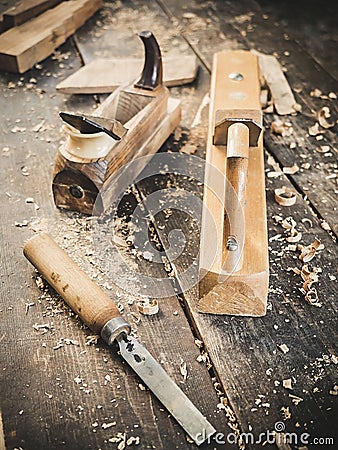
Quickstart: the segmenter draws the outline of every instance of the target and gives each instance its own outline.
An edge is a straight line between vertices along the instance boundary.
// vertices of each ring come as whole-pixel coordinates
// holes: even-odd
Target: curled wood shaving
[[[320,241],[316,238],[314,242],[307,246],[298,245],[298,248],[301,252],[299,259],[305,263],[311,261],[314,257],[316,254],[317,250],[322,248],[321,245]]]
[[[295,204],[297,199],[295,191],[287,187],[283,186],[282,188],[278,188],[274,190],[275,196],[275,200],[279,205],[284,206],[291,206]]]
[[[302,287],[300,290],[304,296],[306,301],[310,304],[314,306],[320,307],[323,305],[319,301],[317,292],[313,285],[314,283],[318,282],[319,279],[317,274],[321,272],[321,269],[314,267],[311,271],[309,267],[306,263],[301,270],[293,268],[293,271],[301,276],[303,283]]]
[[[270,128],[273,133],[283,136],[283,137],[292,135],[293,134],[293,130],[292,125],[291,123],[287,121],[283,121],[279,119],[278,119],[273,122],[272,123]]]
[[[335,123],[333,122],[335,121],[330,122],[326,119],[329,119],[331,116],[330,110],[327,106],[323,106],[317,113],[317,119],[319,123],[323,128],[327,129],[333,127]]]
[[[291,230],[295,228],[296,227],[296,223],[292,217],[290,216],[281,221],[281,226],[285,229]]]
[[[290,236],[286,238],[286,241],[291,243],[295,243],[300,241],[302,237],[302,233],[298,231],[294,228],[293,227],[290,231]]]
[[[322,145],[324,146],[321,146],[317,148],[316,149],[317,152],[320,153],[326,153],[330,151],[330,146],[326,145]]]
[[[158,313],[159,309],[159,305],[156,299],[146,299],[141,301],[137,303],[138,311],[144,315],[153,315]]]

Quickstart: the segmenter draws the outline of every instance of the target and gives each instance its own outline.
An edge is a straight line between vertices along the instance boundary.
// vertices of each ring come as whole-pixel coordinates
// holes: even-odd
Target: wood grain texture
[[[108,145],[104,156],[86,158],[85,149],[88,144],[88,135],[79,135],[73,144],[72,132],[61,147],[57,155],[54,168],[53,183],[53,191],[55,203],[58,207],[82,212],[88,214],[92,213],[95,205],[96,211],[108,209],[111,205],[110,194],[114,192],[115,176],[128,163],[139,158],[139,164],[133,164],[130,180],[134,179],[142,170],[149,160],[141,157],[149,156],[155,153],[179,123],[181,115],[180,104],[178,100],[170,99],[168,89],[163,86],[150,93],[131,85],[126,88],[120,88],[109,96],[96,111],[96,116],[119,120],[129,131],[118,141],[108,138]],[[95,142],[91,144],[93,154],[98,147]],[[75,186],[76,192],[72,192]]]
[[[311,168],[291,176],[266,179],[269,234],[271,276],[268,315],[262,318],[210,317],[196,313],[197,290],[190,290],[184,297],[186,315],[176,295],[160,299],[160,314],[152,317],[139,317],[136,306],[138,299],[127,295],[119,287],[111,286],[111,278],[99,270],[105,263],[104,257],[96,261],[89,246],[90,220],[80,215],[54,209],[50,188],[53,162],[61,136],[56,112],[65,109],[92,113],[95,102],[91,97],[53,95],[58,78],[63,80],[82,64],[70,40],[59,51],[71,54],[61,68],[58,60],[46,59],[41,70],[34,69],[22,77],[26,85],[31,77],[37,78],[36,89],[20,86],[17,75],[0,73],[4,101],[0,106],[6,120],[0,123],[2,141],[0,186],[1,282],[1,356],[0,402],[7,448],[48,449],[70,448],[74,450],[109,449],[119,445],[108,441],[119,433],[140,437],[140,448],[155,447],[162,450],[192,448],[181,430],[148,391],[139,387],[140,381],[119,358],[113,349],[111,353],[102,343],[86,346],[92,333],[65,307],[55,292],[36,288],[35,274],[22,256],[22,244],[34,231],[49,231],[90,276],[101,285],[106,284],[109,296],[124,306],[124,315],[131,323],[139,338],[219,431],[232,438],[234,429],[258,435],[272,429],[277,421],[283,421],[286,432],[330,437],[336,434],[336,397],[329,394],[336,382],[336,287],[336,245],[301,197],[308,195],[319,216],[334,219],[334,181],[324,178],[334,172],[335,156],[325,156],[314,150],[318,142],[305,134],[315,119],[302,114],[291,119],[294,129],[292,140],[303,145],[291,150],[287,139],[265,133],[266,147],[274,152],[282,167],[304,162],[301,153],[310,158]],[[160,33],[162,46],[189,55],[194,48],[204,62],[192,87],[172,88],[172,95],[183,100],[181,128],[161,150],[196,149],[196,155],[203,157],[207,120],[204,107],[199,125],[190,131],[190,124],[199,118],[199,107],[208,91],[210,79],[206,67],[211,68],[212,51],[255,47],[266,53],[277,52],[283,64],[289,71],[287,75],[292,86],[303,90],[298,100],[308,114],[307,104],[316,111],[326,103],[332,108],[335,102],[309,96],[309,91],[318,86],[326,94],[337,86],[317,62],[324,61],[334,67],[336,54],[323,44],[329,41],[317,30],[312,34],[303,19],[311,10],[306,2],[269,2],[269,10],[260,8],[261,2],[184,2],[165,0],[173,14],[166,16],[156,2],[127,1],[107,3],[99,17],[107,31],[95,25],[97,18],[92,18],[77,34],[83,52],[96,57],[143,56],[135,44],[137,29],[129,29],[135,22],[144,30],[151,23]],[[271,219],[275,214],[293,217],[306,245],[318,237],[325,246],[311,262],[323,270],[316,285],[322,308],[310,306],[300,292],[302,280],[287,269],[302,266],[297,253],[287,249],[282,228]],[[180,229],[186,236],[186,251],[174,261],[178,269],[188,267],[198,248],[198,227],[196,221],[174,211],[170,217],[155,217],[162,228],[161,240],[167,245],[171,229]],[[226,409],[222,409],[205,366],[195,360],[201,354],[194,342],[196,335],[203,341],[222,391],[227,399]],[[283,185],[294,187],[295,181],[301,194],[293,208],[286,209],[274,203],[272,190]],[[296,8],[305,12],[294,16],[298,29],[307,31],[308,40],[304,42],[300,31],[296,43],[291,30],[272,13],[278,7],[293,15]],[[159,278],[166,276],[158,265],[131,254],[127,262]],[[179,195],[181,187],[192,190],[201,198],[201,185],[171,176],[169,180]],[[144,195],[168,184],[159,178],[142,185]],[[188,377],[184,384],[180,370],[181,358],[187,363]],[[326,31],[327,14],[322,5],[317,5]],[[135,208],[140,198],[129,196],[125,204]],[[38,134],[32,131],[43,119],[47,128]],[[45,333],[32,327],[47,323],[51,328]],[[330,140],[333,133],[326,132],[323,143],[333,148]],[[234,447],[211,442],[207,449]],[[282,380],[291,378],[292,390],[283,388]],[[282,55],[287,45],[292,47],[291,56]],[[291,349],[285,354],[278,348],[283,343]],[[296,405],[289,393],[303,399]],[[39,208],[24,200],[32,196]],[[174,27],[167,19],[173,16],[178,21]],[[16,125],[27,130],[10,132]],[[246,21],[248,11],[254,12],[250,22]],[[289,33],[290,41],[283,41],[283,33]],[[28,226],[14,226],[15,221],[21,224],[28,220]],[[25,314],[26,303],[34,303]],[[53,351],[62,338],[63,346]],[[66,338],[79,344],[66,344]],[[123,280],[124,271],[116,267]],[[258,448],[249,442],[247,449]],[[269,12],[269,20],[261,17]],[[292,415],[288,420],[283,411]]]
[[[258,146],[250,148],[248,163],[248,178],[246,190],[246,206],[244,211],[238,197],[239,189],[238,182],[235,178],[237,172],[233,170],[229,177],[227,171],[229,167],[226,146],[213,144],[216,115],[217,110],[236,110],[240,119],[240,109],[248,111],[259,111],[259,79],[257,58],[248,52],[236,51],[215,54],[210,92],[211,97],[206,155],[206,162],[201,230],[200,259],[200,296],[199,311],[206,313],[225,314],[264,315],[267,301],[268,277],[268,260],[263,151],[262,139],[258,142]],[[234,236],[238,243],[238,248],[236,252],[227,249],[227,241],[230,236]],[[234,81],[227,76],[231,73],[240,73],[245,78],[241,81]],[[248,134],[247,153],[249,150],[249,136]],[[224,283],[224,289],[216,285]],[[229,283],[229,295],[225,294]],[[232,185],[227,186],[225,179]],[[217,178],[216,171],[220,174]],[[224,180],[220,179],[223,174]],[[212,231],[216,229],[216,234]]]
[[[100,8],[102,4],[100,0],[88,1],[90,0],[73,0],[62,3],[54,8],[27,22],[4,33],[0,37],[0,69],[10,72],[16,72],[23,73],[35,64],[48,56],[71,35],[90,17]]]
[[[34,69],[24,77],[26,84],[32,75],[37,81],[36,89],[26,90],[23,85],[12,90],[8,85],[15,75],[0,74],[0,80],[6,104],[10,103],[12,109],[6,113],[8,120],[0,125],[4,146],[9,146],[9,152],[3,151],[0,158],[4,170],[0,176],[1,222],[0,232],[3,245],[1,255],[1,278],[4,283],[0,293],[1,301],[0,311],[2,324],[0,353],[1,369],[0,399],[6,448],[57,449],[61,447],[79,450],[94,448],[110,449],[119,445],[108,441],[120,433],[140,438],[139,448],[154,447],[164,450],[170,448],[191,449],[184,433],[147,389],[140,384],[140,380],[120,358],[115,349],[110,350],[100,341],[94,346],[93,334],[64,304],[57,294],[46,287],[37,288],[38,276],[22,255],[23,244],[35,231],[48,231],[82,268],[104,289],[113,300],[124,306],[124,316],[132,325],[140,340],[216,428],[230,432],[225,416],[216,406],[219,401],[206,366],[196,360],[201,352],[194,342],[195,338],[180,305],[179,299],[174,295],[160,299],[160,313],[155,317],[141,317],[137,309],[138,297],[127,294],[119,287],[111,284],[111,278],[98,269],[106,263],[103,255],[97,261],[89,244],[90,220],[79,214],[61,212],[54,207],[50,187],[54,159],[60,137],[58,111],[64,109],[64,97],[47,94],[54,91],[57,79],[44,74],[50,72],[65,77],[75,68],[80,66],[80,60],[70,40],[59,51],[69,54],[69,61],[60,69],[57,60],[48,59],[43,63],[44,71]],[[158,278],[167,276],[159,265],[152,265],[143,258],[130,255],[128,263]],[[75,106],[88,112],[93,112],[93,98],[77,99]],[[180,370],[181,358],[187,363],[188,377],[184,384]],[[45,119],[45,129],[38,134],[31,129]],[[125,202],[132,210],[138,203],[131,194]],[[10,132],[19,117],[24,131]],[[27,226],[15,226],[13,222],[23,223],[24,219],[30,221]],[[32,196],[39,208],[24,200]],[[49,328],[34,329],[33,325],[48,324]],[[34,149],[28,146],[26,140],[34,143]],[[28,169],[23,176],[21,169],[24,165]],[[74,106],[71,97],[66,105]],[[49,93],[38,94],[40,88]],[[26,303],[31,304],[26,315]]]
[[[121,85],[136,79],[141,71],[143,62],[141,59],[121,58],[115,59],[98,59],[87,64],[57,85],[56,89],[60,92],[68,94],[95,94],[110,93]],[[163,84],[168,87],[192,83],[196,77],[198,68],[197,56],[178,56],[176,57],[168,57],[163,59]]]
[[[297,281],[288,271],[289,267],[300,264],[295,254],[287,250],[282,237],[270,242],[271,291],[269,295],[269,311],[266,317],[251,319],[210,317],[196,313],[197,293],[196,288],[184,294],[195,327],[202,332],[202,338],[210,352],[215,369],[226,388],[226,393],[242,430],[255,430],[254,434],[271,429],[276,421],[284,421],[287,431],[299,433],[306,429],[311,435],[336,435],[333,431],[335,416],[332,409],[335,400],[327,393],[334,380],[335,365],[330,363],[324,367],[321,378],[311,364],[320,364],[321,354],[329,350],[330,355],[335,354],[333,318],[335,314],[334,287],[330,279],[334,269],[335,244],[320,226],[311,209],[300,198],[295,207],[287,211],[273,202],[273,189],[282,184],[292,186],[284,179],[267,178],[267,212],[270,237],[283,232],[272,220],[273,214],[290,215],[297,221],[297,226],[303,233],[303,239],[308,242],[318,235],[327,249],[318,256],[315,264],[326,268],[319,286],[326,310],[307,305],[298,290]],[[288,31],[279,22],[276,26],[273,14],[268,20],[260,18],[263,12],[256,2],[229,2],[225,4],[214,2],[208,4],[210,8],[207,23],[201,2],[191,2],[188,10],[176,0],[161,2],[163,8],[172,20],[181,24],[185,37],[199,53],[207,67],[211,68],[211,56],[209,41],[216,48],[238,41],[235,45],[248,49],[248,42],[244,35],[246,31],[251,46],[255,46],[256,35],[259,49],[264,52],[264,46],[270,46],[281,55],[286,48],[281,36]],[[163,242],[168,242],[168,234],[174,229],[179,228],[186,237],[188,250],[174,261],[180,280],[184,280],[183,270],[193,262],[194,249],[198,244],[198,232],[192,221],[186,220],[185,216],[177,212],[165,220],[158,215],[158,232]],[[308,86],[316,84],[318,66],[310,55],[301,55],[309,61],[300,77],[307,78]],[[305,139],[308,119],[303,115],[298,115],[293,140]],[[279,150],[275,144],[274,155],[282,156],[288,145],[282,138],[273,136],[267,131],[265,141],[269,150],[271,140],[279,141]],[[314,174],[310,171],[303,173],[304,178],[317,176],[317,185],[324,182],[323,177],[327,167],[324,163],[320,172],[313,166]],[[291,372],[297,381],[290,393],[277,381],[288,377]],[[291,350],[284,355],[277,346],[284,341]],[[305,89],[303,97],[305,102],[319,102],[308,95],[309,89]],[[299,57],[303,50],[291,39],[287,43],[297,49]],[[289,395],[295,394],[303,399],[297,406]],[[322,215],[330,210],[316,202]],[[312,154],[313,161],[321,161],[321,155]],[[311,219],[312,226],[307,228],[303,219]],[[292,418],[286,419],[283,414],[289,410]],[[299,151],[307,155],[306,143]],[[299,79],[294,71],[293,83],[298,83]],[[156,179],[156,187],[167,184]],[[259,22],[251,32],[251,21],[256,24],[256,18]],[[264,36],[273,39],[273,44],[264,40]],[[171,181],[178,186],[184,186],[176,179]],[[288,68],[288,57],[281,57]],[[144,196],[148,195],[149,188],[144,187]],[[200,189],[197,184],[195,193],[201,195]],[[312,198],[315,192],[304,191]],[[204,148],[202,144],[197,146],[197,152]],[[305,182],[297,186],[301,192]],[[247,448],[256,448],[255,444],[249,444]],[[322,80],[328,76],[321,71]],[[243,34],[233,28],[234,23]],[[326,335],[329,327],[331,336]],[[316,75],[311,71],[316,67]],[[321,392],[316,391],[320,384]],[[249,11],[254,13],[250,19]],[[296,176],[290,176],[293,182]],[[172,210],[176,209],[173,201]],[[226,35],[226,43],[222,37]]]
[[[22,1],[18,1],[15,5],[3,12],[3,20],[5,29],[8,29],[20,25],[28,20],[37,16],[50,8],[52,8],[61,2],[63,0],[26,0]]]
[[[294,130],[294,135],[286,140],[272,133],[265,133],[265,143],[282,168],[291,166],[295,163],[300,167],[303,163],[309,162],[312,170],[302,169],[290,178],[300,191],[306,189],[306,195],[312,206],[328,223],[337,235],[337,210],[335,198],[336,184],[335,178],[322,177],[323,172],[331,175],[335,170],[336,129],[323,130],[323,140],[319,142],[313,137],[308,135],[308,127],[314,124],[316,120],[314,112],[325,104],[334,112],[338,107],[335,99],[321,99],[308,95],[317,85],[324,94],[337,91],[337,82],[334,75],[334,62],[326,61],[326,65],[332,68],[332,73],[325,71],[319,62],[326,53],[318,50],[318,45],[321,41],[315,33],[312,40],[308,37],[306,45],[308,51],[304,51],[302,42],[292,37],[292,32],[297,32],[295,23],[289,34],[282,21],[272,14],[269,16],[270,7],[263,1],[247,0],[239,3],[231,2],[226,5],[213,3],[216,14],[225,18],[220,21],[214,13],[208,26],[205,22],[202,29],[198,25],[198,18],[201,11],[196,3],[190,5],[190,12],[196,14],[197,18],[188,19],[181,16],[187,9],[179,6],[175,0],[166,0],[163,8],[174,21],[180,13],[184,27],[182,32],[202,59],[211,72],[212,56],[208,43],[212,42],[214,51],[221,51],[231,48],[254,49],[266,54],[277,54],[279,62],[287,69],[286,75],[298,103],[302,104],[303,114],[287,117]],[[327,11],[323,12],[323,21],[331,25],[330,34],[335,37],[335,31],[329,11],[333,8],[332,4]],[[328,157],[313,151],[320,145],[329,145],[331,150]],[[266,128],[270,128],[271,123],[279,116],[265,115],[264,120]],[[296,150],[289,147],[292,142],[296,143]],[[300,3],[297,8],[306,8],[305,3]],[[318,20],[314,14],[311,20]],[[307,28],[303,21],[302,28]],[[293,10],[290,4],[289,13]],[[264,18],[265,13],[269,18]]]
[[[270,91],[274,106],[278,115],[288,115],[296,112],[296,102],[295,98],[278,61],[274,55],[266,55],[259,53],[257,53],[261,75],[264,79]]]

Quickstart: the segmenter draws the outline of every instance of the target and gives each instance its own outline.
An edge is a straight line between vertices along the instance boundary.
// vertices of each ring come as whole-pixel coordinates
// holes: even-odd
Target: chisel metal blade
[[[121,355],[134,370],[142,380],[172,415],[197,445],[201,444],[216,432],[215,429],[169,376],[162,367],[142,345],[133,337],[122,332],[116,339],[119,346]]]

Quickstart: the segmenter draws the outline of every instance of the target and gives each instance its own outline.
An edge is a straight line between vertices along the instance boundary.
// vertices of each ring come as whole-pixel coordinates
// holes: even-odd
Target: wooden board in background
[[[110,93],[122,84],[133,81],[141,73],[143,65],[143,60],[139,59],[125,58],[118,58],[114,59],[96,59],[83,67],[57,85],[56,89],[60,92],[68,94],[95,94]],[[192,83],[197,76],[198,64],[197,57],[194,55],[187,56],[184,55],[175,57],[167,57],[163,58],[163,82],[168,87]]]
[[[37,16],[43,12],[59,4],[63,0],[20,0],[15,5],[4,11],[3,16],[3,21],[4,29],[8,29],[20,25],[28,20]]]
[[[70,0],[51,9],[21,25],[7,31],[0,36],[0,70],[23,73],[35,64],[48,56],[71,35],[90,17],[102,6],[101,0]]]

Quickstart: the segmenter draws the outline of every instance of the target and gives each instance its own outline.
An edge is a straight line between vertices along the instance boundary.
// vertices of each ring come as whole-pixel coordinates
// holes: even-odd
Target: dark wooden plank
[[[248,431],[252,425],[255,435],[273,429],[276,422],[285,421],[286,431],[295,431],[299,437],[307,431],[313,436],[333,436],[334,398],[329,393],[334,383],[335,361],[334,318],[337,311],[334,302],[334,288],[335,273],[334,264],[335,244],[321,228],[310,208],[298,197],[297,206],[290,209],[280,207],[273,201],[273,189],[283,184],[290,186],[289,181],[284,177],[278,180],[267,178],[269,227],[270,237],[284,232],[270,217],[275,214],[292,215],[303,232],[303,241],[308,245],[317,235],[326,246],[313,263],[323,268],[318,290],[323,307],[317,308],[307,304],[299,292],[300,280],[285,269],[301,264],[295,254],[285,250],[285,241],[271,240],[271,310],[266,318],[258,319],[246,319],[200,315],[196,311],[197,293],[194,289],[185,293],[185,297],[192,322],[200,332],[209,352],[216,371],[223,383],[241,429]],[[164,195],[162,199],[165,206],[173,211],[169,218],[157,213],[157,230],[165,248],[170,240],[168,236],[173,229],[181,230],[186,238],[185,251],[173,261],[180,279],[184,279],[183,271],[192,264],[198,248],[198,223],[190,218],[187,210],[175,212],[180,207],[176,199]],[[176,197],[194,189],[189,182],[170,175],[169,183],[180,191]],[[168,179],[158,178],[153,183],[152,190],[168,187]],[[289,391],[282,386],[282,380],[294,377],[293,390]],[[150,186],[139,183],[139,188],[145,198],[151,194]],[[295,405],[288,393],[301,397],[303,401]],[[291,350],[284,355],[279,347],[284,342]],[[291,415],[289,419],[285,418],[282,408],[289,408]],[[199,18],[205,14],[201,7]],[[172,150],[175,146],[174,142],[168,145]],[[304,217],[311,221],[302,223]],[[309,222],[314,225],[308,230]]]
[[[295,131],[281,148],[281,137],[271,134],[267,143],[269,150],[283,167],[292,166],[295,162],[299,167],[309,161],[311,170],[303,169],[294,176],[290,176],[293,183],[299,187],[303,185],[305,189],[304,193],[318,213],[330,224],[331,228],[337,232],[337,221],[336,206],[334,201],[336,189],[336,167],[335,163],[336,141],[335,134],[336,128],[327,130],[321,129],[323,138],[320,142],[314,137],[308,135],[308,127],[316,122],[316,111],[327,105],[335,118],[336,100],[316,98],[309,95],[314,88],[320,88],[326,95],[337,90],[337,83],[299,44],[290,38],[285,39],[288,30],[271,15],[267,20],[258,4],[250,0],[242,2],[209,2],[207,6],[194,1],[187,5],[178,3],[174,0],[158,0],[173,22],[179,21],[183,34],[207,67],[211,70],[212,53],[210,43],[215,51],[226,50],[229,45],[233,48],[252,48],[267,54],[275,54],[287,71],[287,76],[299,102],[302,106],[304,112],[294,117],[288,117]],[[331,148],[328,155],[317,153],[314,149],[327,144]],[[269,127],[273,119],[266,114],[265,123]],[[290,147],[291,142],[296,142],[296,149]],[[320,185],[314,183],[319,177],[321,181]],[[327,176],[320,176],[324,171]]]
[[[336,79],[338,79],[338,65],[336,59],[331,56],[335,54],[338,40],[336,23],[337,7],[335,0],[329,0],[325,3],[325,7],[319,2],[315,0],[311,1],[297,1],[296,3],[289,0],[274,4],[265,0],[256,0],[261,7],[264,14],[271,15],[286,27],[290,37],[295,40],[328,72]]]
[[[56,78],[65,76],[80,65],[73,48],[67,43],[56,55],[19,79],[17,75],[1,74],[1,82],[6,103],[11,105],[1,126],[3,175],[1,179],[1,236],[4,247],[1,268],[3,288],[1,294],[3,325],[1,355],[3,380],[1,384],[1,410],[7,448],[53,449],[61,446],[74,449],[109,448],[116,444],[108,441],[120,432],[141,438],[140,448],[191,448],[182,430],[148,391],[139,387],[140,382],[130,369],[117,355],[102,344],[87,346],[86,337],[92,335],[54,293],[47,289],[41,292],[32,278],[33,271],[22,256],[23,241],[36,231],[48,231],[99,284],[108,286],[107,293],[124,305],[124,314],[131,322],[140,339],[200,409],[220,431],[227,430],[227,418],[217,407],[218,399],[210,376],[204,364],[196,361],[201,352],[194,342],[195,337],[176,296],[166,297],[160,300],[160,313],[154,317],[137,319],[136,298],[111,285],[111,277],[100,271],[100,263],[92,256],[93,250],[89,244],[90,220],[80,215],[56,210],[52,202],[50,187],[54,157],[60,139],[58,111],[66,108],[91,112],[96,102],[90,97],[65,97],[55,94]],[[147,260],[138,257],[140,268],[154,276],[168,277],[161,266],[152,267]],[[181,358],[187,363],[188,377],[184,384],[180,371]],[[42,328],[34,329],[33,324],[46,324],[50,327],[45,335]],[[136,265],[132,254],[128,260],[131,265]],[[101,425],[114,422],[114,426],[105,428]],[[129,202],[133,208],[137,203],[131,198]],[[25,305],[34,303],[26,313]],[[55,349],[62,338],[62,347]],[[127,303],[134,299],[133,306]]]
[[[284,238],[271,240],[270,257],[271,276],[268,315],[263,318],[244,318],[206,315],[197,313],[198,292],[196,286],[182,293],[191,316],[191,322],[200,334],[236,418],[239,429],[243,432],[249,432],[252,427],[255,436],[273,429],[277,422],[285,422],[286,432],[296,432],[299,437],[306,432],[314,436],[334,436],[333,429],[335,417],[333,396],[329,394],[335,382],[335,372],[336,352],[334,318],[336,314],[335,297],[335,245],[327,233],[321,229],[316,219],[300,196],[296,207],[283,209],[273,201],[273,189],[282,184],[291,186],[285,176],[283,180],[267,179],[269,230],[270,238],[283,233],[283,229],[274,223],[272,216],[280,213],[284,218],[291,215],[297,223],[297,229],[303,232],[302,244],[310,244],[317,236],[326,247],[312,264],[323,269],[317,291],[323,307],[317,308],[306,303],[299,291],[302,281],[287,269],[302,266],[295,253],[286,250],[287,244]],[[199,186],[194,192],[191,181],[194,171],[183,177],[172,175],[170,167],[165,167],[169,177],[158,176],[153,182],[153,189],[164,192],[159,197],[158,204],[152,203],[154,209],[150,211],[155,218],[160,240],[169,253],[172,245],[181,245],[182,239],[170,240],[170,233],[177,229],[184,235],[185,241],[184,251],[171,260],[182,288],[190,286],[188,277],[197,280],[198,272],[194,263],[198,257],[199,235],[198,210],[189,196],[184,207],[184,195],[193,192],[197,197],[202,194]],[[139,183],[139,188],[145,200],[153,193],[148,183]],[[290,391],[283,387],[283,380],[291,378],[293,387]],[[165,190],[169,185],[175,186],[176,194],[169,195]],[[291,394],[303,399],[298,405],[293,404]],[[162,213],[156,213],[161,207],[172,212],[169,217]],[[309,230],[307,223],[301,223],[304,218],[309,219],[314,226]],[[283,408],[288,408],[291,415],[288,420],[283,414]],[[285,343],[290,350],[285,354],[279,349]],[[193,167],[193,162],[186,158],[186,166]],[[192,268],[188,275],[184,272]]]
[[[3,13],[3,19],[5,30],[19,25],[40,14],[48,9],[54,7],[63,0],[26,0],[24,1],[20,1],[10,8]]]
[[[34,18],[30,21],[22,24],[7,31],[0,36],[0,64],[1,70],[22,73],[28,70],[35,64],[41,61],[47,57],[60,45],[92,16],[102,5],[99,0],[88,2],[84,0],[79,0],[76,2],[70,0],[66,5],[61,3],[57,6]]]

